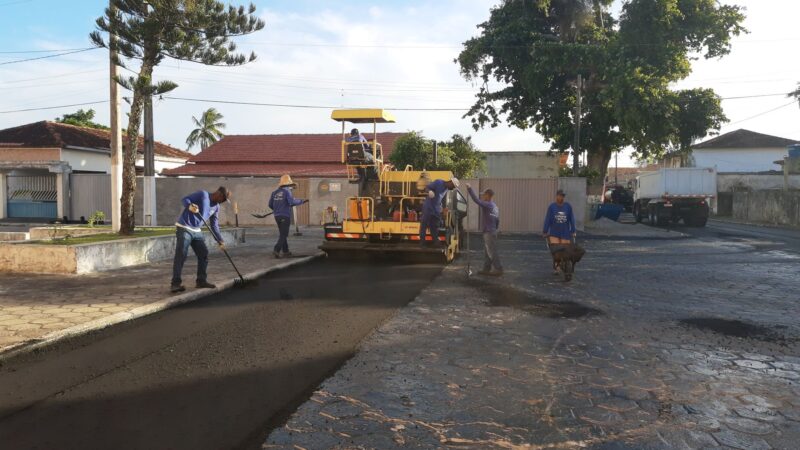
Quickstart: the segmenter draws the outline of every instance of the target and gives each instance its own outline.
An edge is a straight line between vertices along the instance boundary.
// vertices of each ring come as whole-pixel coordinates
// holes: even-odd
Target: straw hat
[[[291,175],[286,174],[281,176],[279,185],[281,186],[279,187],[287,187],[291,186],[294,187],[297,185],[292,180],[290,176]]]

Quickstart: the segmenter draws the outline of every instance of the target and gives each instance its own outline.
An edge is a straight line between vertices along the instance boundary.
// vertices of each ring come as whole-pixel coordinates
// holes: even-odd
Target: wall
[[[774,161],[782,160],[789,152],[786,148],[746,149],[697,149],[693,150],[692,155],[693,165],[696,167],[716,167],[718,172],[740,172],[744,173],[761,172],[775,170],[781,170],[780,166],[774,163]]]
[[[744,221],[769,223],[779,225],[800,226],[800,191],[765,190],[749,192],[733,192],[733,217]]]
[[[558,178],[558,189],[564,190],[566,195],[566,200],[572,207],[575,217],[577,230],[583,231],[585,226],[588,200],[586,185],[586,178],[564,177]]]
[[[479,174],[479,178],[514,179],[549,178],[558,176],[559,164],[559,158],[558,154],[545,152],[486,152],[486,172]]]
[[[70,174],[70,219],[77,220],[81,217],[88,219],[95,211],[101,211],[105,213],[106,220],[110,221],[111,215],[111,182],[110,175],[102,174]]]
[[[82,171],[104,173],[110,173],[110,153],[106,152],[85,151],[70,149],[61,149],[61,160],[67,162],[71,167],[73,171]]]
[[[0,148],[0,161],[55,161],[59,160],[59,148]]]
[[[717,178],[718,192],[726,192],[750,190],[761,190],[784,189],[784,176],[780,174],[718,174]],[[792,189],[800,189],[800,175],[789,175],[789,187]]]
[[[185,178],[162,177],[156,179],[157,212],[159,225],[172,225],[181,209],[181,199],[186,195],[201,189],[212,191],[223,185],[232,191],[239,208],[239,224],[245,226],[275,226],[273,218],[260,219],[252,217],[252,213],[264,213],[270,211],[267,205],[269,196],[278,186],[278,178],[239,178],[207,177]],[[357,196],[357,185],[348,183],[346,179],[330,179],[313,178],[309,179],[295,179],[299,186],[295,193],[298,198],[310,198],[310,203],[298,208],[298,224],[303,225],[320,225],[322,213],[328,206],[336,205],[342,217],[347,197]],[[222,223],[235,223],[232,205],[228,203],[221,208],[220,216]],[[340,184],[341,190],[336,192],[321,192],[319,186],[322,181],[329,181]],[[141,191],[137,190],[135,203],[137,222],[142,221],[142,204]]]
[[[480,191],[490,187],[495,193],[494,200],[500,211],[500,232],[525,233],[540,233],[547,208],[554,199],[559,181],[555,178],[539,179],[502,179],[486,178],[480,180]]]

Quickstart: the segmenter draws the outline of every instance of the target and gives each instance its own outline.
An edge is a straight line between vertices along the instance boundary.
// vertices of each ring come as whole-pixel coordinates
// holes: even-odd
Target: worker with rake
[[[480,198],[473,190],[470,184],[466,185],[469,194],[473,200],[481,209],[481,231],[483,234],[485,259],[483,269],[479,273],[480,275],[499,276],[503,275],[503,270],[500,260],[497,245],[497,240],[499,228],[499,208],[493,200],[495,192],[491,189],[486,189],[481,193]]]
[[[202,229],[204,224],[210,224],[211,231],[220,248],[224,250],[224,241],[219,228],[219,205],[227,201],[232,193],[226,188],[221,186],[213,193],[203,190],[195,192],[183,198],[182,203],[183,209],[176,222],[176,243],[171,284],[171,292],[176,293],[185,291],[181,278],[184,264],[188,255],[189,246],[193,249],[198,261],[196,281],[196,288],[217,288],[214,284],[207,282],[208,251]]]
[[[273,210],[273,214],[277,224],[279,233],[279,237],[273,251],[273,256],[276,258],[288,257],[292,256],[288,246],[288,239],[293,213],[293,207],[301,205],[309,200],[294,199],[291,191],[296,185],[287,173],[280,178],[279,187],[271,194],[268,206]]]

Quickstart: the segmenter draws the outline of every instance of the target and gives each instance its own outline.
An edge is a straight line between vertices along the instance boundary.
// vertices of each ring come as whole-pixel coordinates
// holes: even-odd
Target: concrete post
[[[3,219],[7,217],[7,181],[6,174],[0,171],[0,219]]]
[[[115,62],[117,58],[116,46],[117,38],[115,34],[111,33],[109,39],[109,46],[110,70],[109,74],[110,88],[110,129],[111,173],[111,221],[113,231],[118,232],[121,227],[121,204],[122,182],[122,165],[123,161],[122,154],[122,135],[120,123],[120,114],[121,116],[120,103],[121,97],[118,88],[118,84],[116,80],[118,75],[118,67]],[[109,7],[114,8],[113,4],[109,1]]]
[[[157,215],[156,192],[156,176],[145,176],[141,178],[142,186],[143,212],[144,211],[142,224],[145,226],[155,226],[158,224]]]
[[[57,202],[57,210],[58,218],[62,218],[65,217],[70,218],[70,200],[69,177],[69,171],[61,171],[56,174]]]

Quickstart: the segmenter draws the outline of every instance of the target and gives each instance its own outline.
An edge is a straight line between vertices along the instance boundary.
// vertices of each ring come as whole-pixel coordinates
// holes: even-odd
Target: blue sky
[[[267,25],[261,32],[238,40],[241,51],[255,50],[259,61],[240,68],[207,68],[200,65],[167,61],[156,70],[156,76],[176,81],[180,86],[172,95],[181,97],[274,103],[401,108],[464,108],[470,105],[476,88],[462,79],[453,61],[459,44],[475,34],[477,24],[485,20],[496,0],[364,1],[281,0],[255,2]],[[789,92],[800,79],[800,61],[795,57],[800,40],[796,30],[796,18],[800,16],[800,3],[796,0],[738,0],[749,11],[746,25],[752,33],[735,40],[732,54],[720,60],[694,62],[692,75],[677,87],[712,87],[723,97],[742,96]],[[107,98],[107,55],[103,49],[60,57],[0,66],[0,111],[90,102]],[[107,2],[91,0],[0,0],[0,52],[89,47],[88,35]],[[181,148],[191,128],[191,116],[213,105],[224,114],[230,134],[337,132],[327,110],[284,109],[166,100],[155,104],[156,139]],[[397,111],[398,122],[387,131],[423,130],[430,137],[444,139],[455,133],[471,134],[483,150],[548,150],[548,146],[537,134],[504,127],[475,132],[458,111],[423,112]],[[800,140],[800,107],[788,105],[787,98],[775,96],[723,102],[725,110],[731,121],[722,131],[744,128]],[[0,128],[48,119],[76,110],[77,106],[63,109],[0,114]],[[0,53],[0,63],[42,54]],[[108,105],[95,105],[99,121],[108,122]],[[626,156],[620,162],[630,164]]]

